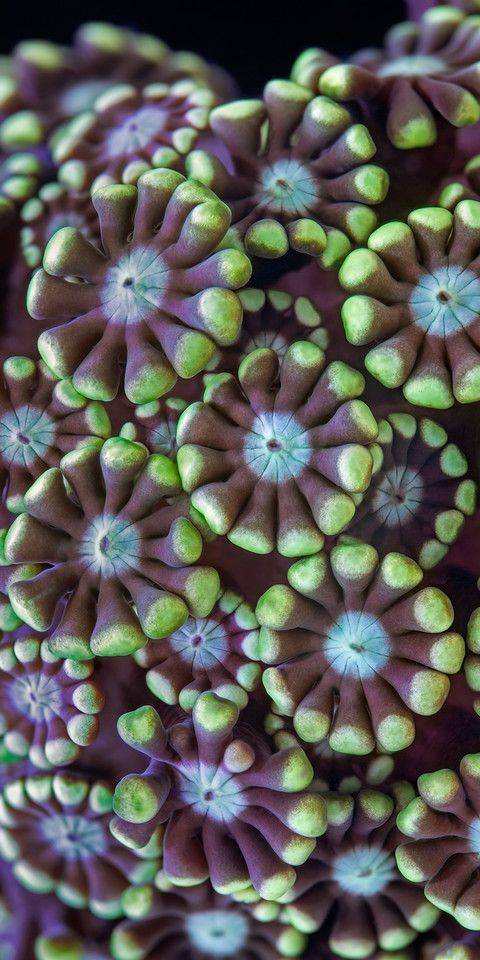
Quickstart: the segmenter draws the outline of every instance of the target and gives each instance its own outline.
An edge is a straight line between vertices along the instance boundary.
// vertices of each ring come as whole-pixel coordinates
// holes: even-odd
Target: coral
[[[372,544],[382,554],[391,551],[405,551],[425,569],[430,569],[446,556],[450,545],[456,540],[463,528],[466,518],[476,511],[476,483],[470,478],[465,478],[469,467],[466,458],[456,444],[448,442],[448,434],[441,425],[427,418],[416,418],[408,413],[398,412],[389,414],[379,423],[378,452],[371,483],[357,508],[354,519],[348,529],[348,535]]]
[[[258,685],[261,675],[261,666],[254,661],[258,660],[258,624],[251,606],[234,592],[224,590],[208,618],[191,617],[177,630],[162,640],[152,641],[135,655],[138,664],[148,669],[146,680],[148,687],[159,699],[168,704],[179,703],[185,711],[191,710],[199,694],[205,690],[211,689],[220,697],[233,700],[241,709],[248,705],[248,694]]]
[[[122,436],[144,443],[150,451],[168,456],[172,460],[176,459],[177,449],[176,434],[179,417],[188,405],[187,401],[180,398],[169,396],[162,400],[156,400],[135,407],[135,420],[122,426]]]
[[[319,89],[323,94],[343,100],[374,99],[385,115],[386,133],[397,149],[408,149],[431,146],[437,139],[438,116],[455,128],[474,124],[480,119],[478,63],[480,59],[480,38],[478,17],[469,17],[452,6],[440,6],[426,11],[418,23],[408,22],[397,24],[386,34],[384,50],[370,49],[357,53],[352,63],[340,63],[326,68],[319,77]]]
[[[19,205],[32,196],[36,189],[43,171],[40,159],[34,153],[20,152],[0,157],[0,227],[9,220],[9,216]]]
[[[66,227],[78,229],[89,240],[98,246],[100,242],[100,232],[96,211],[87,192],[71,192],[59,182],[52,182],[41,186],[37,193],[22,206],[20,213],[23,226],[20,235],[22,251],[28,267],[35,268],[41,264],[44,252],[48,242],[59,229]]]
[[[7,507],[11,512],[20,513],[24,508],[24,496],[28,487],[50,467],[57,467],[63,455],[76,449],[91,446],[97,449],[109,435],[111,429],[108,413],[99,402],[90,402],[77,392],[69,380],[59,381],[41,361],[35,362],[25,357],[10,357],[3,364],[0,382],[0,483]]]
[[[0,143],[12,150],[41,143],[57,125],[91,108],[96,98],[121,84],[128,84],[137,89],[151,83],[169,83],[186,78],[203,85],[209,85],[221,92],[231,93],[232,83],[225,72],[209,66],[200,56],[186,52],[174,53],[158,38],[106,23],[93,22],[83,24],[76,32],[70,49],[42,40],[24,41],[16,46],[10,66],[0,77]]]
[[[191,494],[192,503],[216,534],[226,534],[231,542],[258,555],[271,552],[275,547],[285,556],[299,556],[316,552],[323,544],[325,534],[338,534],[352,518],[356,507],[352,495],[366,490],[370,481],[373,459],[368,447],[377,435],[377,423],[361,397],[365,383],[361,374],[337,360],[325,367],[324,351],[310,341],[299,341],[290,345],[281,362],[276,351],[259,348],[246,356],[238,369],[238,380],[229,373],[209,377],[203,401],[191,404],[180,417],[177,430],[178,464],[184,490]]]
[[[99,217],[104,253],[96,248],[76,228],[61,228],[47,244],[42,268],[33,276],[28,295],[28,308],[33,318],[54,321],[57,325],[39,335],[38,348],[46,364],[60,377],[72,377],[75,388],[92,399],[111,400],[117,393],[125,364],[125,391],[130,401],[137,404],[157,399],[172,388],[178,376],[189,379],[206,367],[216,346],[232,343],[239,334],[242,316],[241,304],[234,291],[249,281],[251,266],[245,254],[232,249],[215,250],[227,232],[230,220],[229,209],[202,185],[186,180],[181,174],[164,169],[145,173],[138,179],[138,188],[130,184],[108,186],[96,191],[93,201]],[[72,281],[80,276],[82,283]]]
[[[111,944],[114,960],[129,960],[134,956],[142,960],[210,960],[235,956],[238,960],[280,960],[284,957],[296,957],[302,955],[307,941],[305,935],[276,918],[277,910],[274,905],[261,905],[252,909],[215,893],[206,883],[188,890],[169,886],[161,892],[148,885],[127,890],[123,898],[123,905],[128,918],[120,923],[114,931]]]
[[[480,754],[470,754],[462,758],[458,772],[448,769],[422,774],[417,783],[419,793],[398,816],[398,825],[402,833],[412,839],[398,846],[396,854],[399,870],[408,880],[423,887],[427,899],[438,908],[453,916],[467,930],[480,930],[480,881],[478,868],[480,857]]]
[[[376,342],[366,355],[365,366],[372,375],[388,388],[403,387],[404,396],[411,403],[441,409],[451,407],[454,402],[471,403],[480,399],[480,368],[478,314],[480,307],[480,201],[463,200],[457,205],[453,213],[439,207],[427,207],[411,211],[407,223],[397,221],[382,225],[369,237],[367,249],[355,250],[347,257],[340,270],[339,277],[344,288],[351,294],[342,307],[342,319],[348,341],[356,345]]]
[[[265,900],[275,900],[293,886],[296,876],[294,867],[305,862],[315,847],[316,839],[326,828],[324,799],[308,790],[314,772],[302,749],[292,748],[270,755],[267,746],[256,736],[245,737],[243,731],[235,728],[239,713],[237,705],[210,692],[204,692],[196,699],[191,718],[165,729],[158,713],[151,707],[141,707],[120,717],[118,726],[121,737],[151,759],[144,774],[130,774],[121,780],[115,791],[114,806],[117,817],[112,824],[113,834],[129,847],[143,847],[158,826],[164,824],[163,865],[167,878],[180,886],[193,886],[209,879],[217,893],[230,894],[247,890],[251,885]]]
[[[464,169],[461,181],[457,181],[449,182],[444,185],[438,200],[439,205],[453,211],[456,205],[462,200],[466,199],[478,201],[480,198],[480,155],[476,155],[469,160]]]
[[[392,779],[395,768],[395,760],[390,754],[377,752],[364,756],[339,753],[331,748],[326,738],[318,742],[306,742],[300,738],[295,729],[293,719],[278,713],[276,705],[272,703],[272,711],[265,716],[265,731],[272,738],[276,748],[281,749],[294,746],[303,748],[311,763],[314,771],[313,787],[320,792],[334,791],[344,793],[355,793],[363,787],[379,787]]]
[[[297,340],[310,340],[323,350],[327,349],[329,342],[329,334],[322,322],[321,313],[312,298],[304,295],[294,296],[286,290],[273,288],[265,289],[249,287],[238,292],[243,308],[243,323],[240,337],[232,346],[224,349],[219,355],[217,365],[223,371],[236,373],[238,366],[246,355],[260,348],[273,349],[282,360],[290,344]]]
[[[197,529],[185,515],[185,500],[177,497],[181,490],[175,464],[160,454],[149,455],[144,446],[119,437],[108,439],[100,450],[90,445],[63,456],[60,467],[47,469],[28,490],[24,499],[26,512],[19,515],[7,532],[4,549],[10,563],[41,563],[41,571],[29,579],[17,579],[8,586],[9,599],[18,616],[35,629],[45,631],[55,622],[53,633],[49,636],[49,649],[61,656],[83,659],[96,654],[108,656],[131,653],[146,643],[149,636],[157,639],[179,629],[191,614],[198,617],[208,616],[218,595],[218,574],[211,568],[194,565],[202,553],[202,539]]]
[[[461,669],[465,645],[460,635],[449,631],[454,617],[451,600],[437,587],[429,586],[417,590],[422,580],[422,570],[411,558],[395,553],[387,554],[381,562],[374,548],[366,544],[342,544],[334,546],[329,557],[321,553],[295,562],[288,571],[288,585],[278,584],[268,589],[259,600],[256,613],[261,626],[259,648],[261,660],[272,665],[264,671],[263,682],[279,713],[292,716],[296,733],[307,742],[318,742],[327,737],[331,748],[347,754],[368,754],[375,749],[394,753],[409,746],[415,738],[414,714],[430,716],[440,711],[450,689],[449,675]]]
[[[92,193],[103,186],[120,183],[136,183],[140,175],[151,168],[183,166],[183,156],[193,148],[200,132],[207,127],[210,110],[218,101],[214,93],[191,80],[180,80],[170,86],[164,83],[153,83],[140,90],[126,84],[111,87],[94,101],[91,110],[80,113],[56,134],[53,152],[55,162],[60,166],[59,176],[62,182],[77,190],[90,189]]]
[[[300,871],[297,883],[281,901],[287,904],[284,917],[302,931],[309,933],[324,928],[328,929],[328,943],[334,954],[346,958],[371,957],[380,948],[389,951],[405,949],[422,932],[430,929],[437,921],[438,911],[426,901],[421,890],[403,882],[395,863],[395,849],[399,836],[395,821],[397,812],[402,809],[415,792],[407,783],[401,783],[387,793],[364,789],[355,796],[332,793],[328,795],[327,804],[329,825],[325,834],[318,842],[312,858]]]
[[[434,960],[476,960],[480,946],[480,937],[476,936],[466,936],[459,941],[452,941],[434,954]]]
[[[1,703],[0,738],[2,749],[17,758],[27,757],[35,767],[47,768],[69,764],[78,758],[81,748],[93,743],[98,731],[98,715],[104,704],[103,694],[93,679],[93,666],[92,662],[78,663],[72,660],[59,660],[49,652],[47,640],[23,632],[0,641],[0,699]]]
[[[235,231],[251,255],[270,258],[282,257],[290,247],[301,253],[321,257],[325,266],[334,266],[343,259],[352,241],[364,242],[375,227],[376,217],[371,207],[383,201],[388,188],[388,175],[383,168],[370,163],[377,150],[366,126],[352,122],[349,111],[326,97],[313,97],[307,89],[291,81],[273,80],[266,85],[262,99],[234,101],[215,108],[210,115],[210,126],[219,144],[217,151],[194,150],[187,159],[187,169],[190,175],[206,184],[231,205]],[[222,160],[222,148],[229,159]]]
[[[35,893],[54,892],[61,901],[75,908],[88,907],[98,917],[113,918],[122,915],[121,895],[131,883],[149,882],[158,868],[158,839],[154,837],[148,848],[136,852],[126,849],[117,842],[108,829],[113,794],[110,786],[101,780],[91,784],[83,776],[58,773],[52,774],[37,774],[9,782],[2,791],[0,810],[1,838],[0,856],[12,864],[14,877],[27,889]]]

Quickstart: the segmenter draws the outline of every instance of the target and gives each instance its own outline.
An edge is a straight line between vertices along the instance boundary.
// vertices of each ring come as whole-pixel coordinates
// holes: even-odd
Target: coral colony
[[[381,49],[362,50],[345,62],[318,46],[300,53],[288,77],[270,79],[255,99],[243,99],[232,77],[194,53],[176,53],[154,37],[100,22],[81,25],[68,48],[42,40],[25,41],[0,62],[0,960],[272,960],[480,960],[480,526],[475,501],[480,459],[480,1],[463,0],[447,5],[411,0],[407,21],[391,28]],[[311,42],[322,44],[320,21]]]

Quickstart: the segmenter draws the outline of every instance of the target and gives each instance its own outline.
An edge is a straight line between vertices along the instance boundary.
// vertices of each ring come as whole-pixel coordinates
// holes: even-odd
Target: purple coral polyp
[[[286,77],[265,78],[249,99],[226,70],[187,50],[176,52],[155,36],[101,22],[79,25],[70,46],[25,39],[0,64],[0,958],[7,960],[271,960],[478,960],[480,948],[480,620],[477,504],[480,382],[480,13],[479,0],[409,0],[409,20],[391,28],[381,49],[325,51],[319,23]]]

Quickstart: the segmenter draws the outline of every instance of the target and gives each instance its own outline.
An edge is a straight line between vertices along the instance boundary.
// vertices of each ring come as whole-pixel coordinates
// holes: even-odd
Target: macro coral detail
[[[122,779],[115,790],[114,807],[117,816],[112,825],[113,834],[130,848],[144,847],[160,824],[165,824],[163,843],[163,866],[168,879],[182,887],[199,884],[210,878],[216,892],[230,895],[254,887],[264,900],[276,900],[292,887],[296,878],[295,867],[305,862],[315,847],[316,837],[324,832],[326,825],[325,800],[309,790],[314,772],[303,750],[294,748],[269,755],[268,747],[251,735],[244,739],[235,729],[239,711],[235,704],[212,693],[201,693],[193,708],[192,719],[165,728],[158,713],[153,708],[143,707],[119,718],[119,733],[126,741],[151,758],[144,775],[131,774]]]
[[[121,438],[110,438],[99,450],[89,445],[64,456],[59,467],[45,471],[29,489],[25,498],[25,509],[8,530],[4,547],[7,560],[13,563],[39,563],[42,569],[31,578],[13,581],[8,588],[9,599],[18,616],[35,629],[45,632],[56,621],[56,627],[49,637],[49,648],[59,655],[81,660],[97,654],[110,656],[131,653],[146,643],[149,636],[159,638],[181,627],[190,613],[205,617],[214,605],[219,587],[216,570],[196,565],[202,551],[202,537],[185,513],[185,501],[178,501],[180,486],[176,466],[161,454],[149,454],[144,446]]]
[[[369,237],[368,248],[354,251],[347,257],[340,270],[339,277],[344,288],[351,294],[342,307],[342,318],[347,339],[357,346],[377,341],[365,358],[365,365],[370,374],[388,388],[403,387],[404,396],[410,403],[441,409],[449,408],[456,400],[461,403],[477,402],[480,397],[480,376],[478,315],[480,308],[480,202],[463,200],[455,208],[453,214],[443,208],[427,207],[411,211],[407,223],[395,222],[382,225]]]
[[[324,536],[337,534],[350,522],[356,509],[353,495],[365,491],[370,481],[373,461],[369,446],[377,437],[378,426],[369,408],[361,399],[365,382],[363,376],[342,362],[334,362],[325,367],[325,354],[311,341],[298,341],[289,346],[280,365],[278,354],[270,348],[259,348],[246,356],[238,369],[238,378],[226,373],[210,377],[202,401],[191,404],[181,415],[177,430],[179,472],[185,490],[191,494],[192,503],[216,534],[226,534],[231,542],[258,555],[271,552],[275,547],[285,556],[299,556],[315,552],[323,546]]]
[[[376,549],[366,544],[337,544],[328,558],[322,553],[295,562],[288,571],[288,584],[272,585],[258,601],[256,612],[261,627],[259,648],[261,659],[268,665],[262,680],[279,713],[294,717],[294,728],[305,742],[318,742],[327,737],[332,749],[351,754],[368,754],[376,747],[389,753],[404,750],[415,738],[414,714],[430,716],[440,711],[450,688],[449,675],[461,669],[464,655],[464,642],[460,635],[450,631],[454,616],[451,600],[438,588],[429,586],[418,589],[422,581],[422,570],[410,557],[389,552],[380,563]]]
[[[163,169],[142,174],[136,187],[130,184],[106,186],[95,192],[93,202],[98,214],[104,253],[87,240],[78,229],[66,227],[56,232],[46,247],[42,268],[33,277],[28,294],[28,307],[33,318],[58,324],[41,333],[37,344],[44,360],[57,376],[70,377],[77,390],[92,399],[111,401],[118,392],[125,363],[125,393],[134,404],[157,399],[172,388],[178,376],[189,379],[206,367],[217,345],[226,345],[235,341],[241,326],[242,308],[235,290],[247,283],[252,268],[245,254],[233,249],[216,250],[228,230],[231,212],[206,188],[173,171]]]
[[[63,31],[77,9],[6,5],[0,52],[0,960],[480,960],[480,509],[480,0],[406,0],[402,23],[392,24],[397,3],[347,1],[318,10],[200,5],[116,5],[113,20],[77,24],[72,37]],[[179,42],[179,51],[149,31],[151,23]]]

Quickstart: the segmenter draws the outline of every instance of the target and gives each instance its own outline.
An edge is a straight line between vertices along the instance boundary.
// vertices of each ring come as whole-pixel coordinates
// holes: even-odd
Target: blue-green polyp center
[[[415,322],[424,332],[441,337],[447,337],[460,332],[465,328],[478,321],[480,310],[480,277],[470,270],[454,264],[431,271],[423,273],[418,283],[413,289],[410,299],[410,306]]]
[[[238,911],[216,909],[218,910],[198,911],[192,912],[187,915],[185,921],[185,928],[192,948],[209,958],[213,957],[224,958],[233,956],[245,945],[249,932],[249,926],[247,918]]]
[[[256,417],[244,439],[244,461],[257,476],[275,483],[284,483],[289,479],[298,475],[309,461],[311,454],[309,434],[292,414],[275,413],[266,413]]]
[[[470,847],[473,853],[475,853],[480,859],[480,817],[476,817],[472,822],[470,826],[469,837]]]
[[[421,505],[424,493],[424,482],[418,470],[400,465],[389,470],[382,476],[372,497],[371,509],[374,513],[379,525],[384,524],[389,527],[400,526],[413,520]]]
[[[211,669],[225,660],[229,653],[228,635],[224,627],[215,620],[189,618],[183,626],[169,637],[169,643],[172,650],[184,660],[203,670]]]
[[[333,878],[341,889],[350,895],[366,898],[380,894],[391,881],[395,879],[396,872],[394,859],[391,854],[375,846],[359,845],[348,852],[337,857],[334,862],[332,869]]]
[[[40,672],[36,672],[15,678],[10,691],[10,698],[15,709],[35,722],[47,721],[55,714],[60,713],[62,705],[62,691],[55,679]]]
[[[271,213],[281,215],[306,216],[314,207],[318,198],[318,194],[316,182],[312,174],[306,166],[292,157],[278,160],[262,169],[259,179],[257,201]]]
[[[23,405],[5,414],[0,418],[0,452],[2,459],[5,463],[23,465],[28,468],[37,458],[45,462],[45,457],[55,438],[55,425],[53,420],[45,411],[30,405]]]
[[[387,61],[376,70],[378,76],[385,78],[399,76],[416,76],[440,74],[448,68],[446,62],[439,57],[431,55],[419,55],[413,54],[398,57]]]
[[[324,645],[325,656],[337,674],[362,679],[371,678],[386,665],[390,655],[390,640],[379,619],[373,615],[359,611],[347,611],[339,617],[329,630]]]
[[[167,117],[166,111],[154,105],[144,107],[128,116],[109,133],[106,145],[109,156],[113,157],[134,155],[142,152],[147,146],[153,142],[165,128]]]
[[[177,771],[179,795],[185,805],[193,807],[196,813],[219,821],[229,821],[236,818],[247,802],[237,778],[231,774],[217,767],[200,763],[196,765],[183,765],[181,769]]]
[[[44,839],[46,839],[53,850],[68,860],[82,859],[102,855],[105,849],[105,833],[101,824],[84,816],[72,814],[57,814],[49,817],[42,822],[42,831]]]
[[[86,566],[99,575],[106,577],[118,576],[128,569],[135,568],[139,557],[141,543],[138,531],[134,524],[126,520],[107,514],[103,514],[93,520],[87,529],[80,546],[80,555]]]
[[[169,269],[163,258],[153,249],[146,247],[138,247],[121,257],[115,265],[108,270],[101,294],[104,315],[109,322],[117,324],[126,324],[139,322],[156,313],[162,300],[168,280]]]

